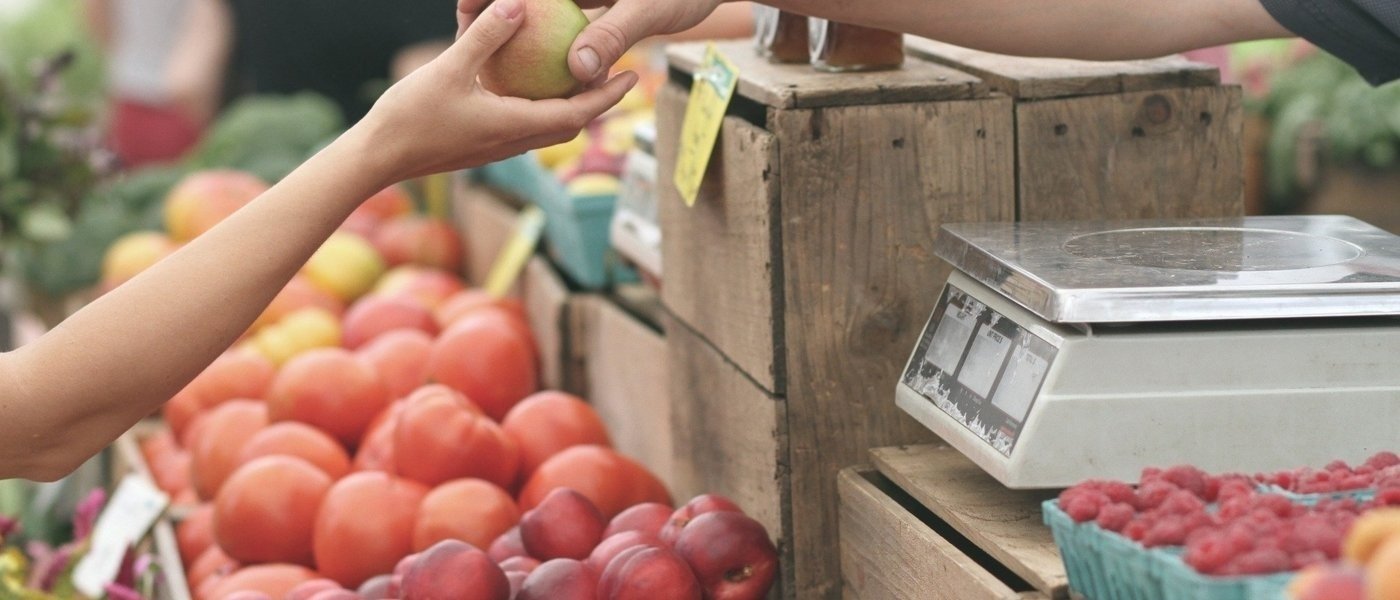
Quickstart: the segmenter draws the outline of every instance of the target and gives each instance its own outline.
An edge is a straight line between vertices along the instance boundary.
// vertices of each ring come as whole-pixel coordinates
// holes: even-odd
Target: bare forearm
[[[268,302],[359,202],[387,183],[375,167],[364,162],[375,153],[357,147],[359,138],[352,131],[256,200],[167,259],[73,315],[46,336],[6,358],[23,387],[5,395],[6,423],[0,424],[0,437],[40,445],[28,452],[40,463],[29,471],[62,473],[102,448],[138,420],[154,411],[224,350],[249,326]],[[5,460],[4,470],[27,467]],[[25,439],[40,433],[45,439]]]
[[[1238,41],[1290,35],[1270,17],[1257,0],[1178,0],[1171,2],[1146,2],[1139,0],[865,0],[765,0],[768,4],[799,13],[900,31],[972,48],[1005,54],[1103,60],[1146,58]]]

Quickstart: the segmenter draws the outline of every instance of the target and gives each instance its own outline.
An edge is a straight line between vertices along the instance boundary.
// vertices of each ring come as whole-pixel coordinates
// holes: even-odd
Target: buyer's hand
[[[478,166],[537,148],[571,140],[582,128],[618,102],[637,83],[637,74],[626,72],[571,98],[535,101],[499,96],[484,89],[477,81],[477,74],[484,62],[514,34],[523,21],[523,0],[498,0],[483,12],[449,49],[390,88],[354,130],[381,159],[388,181],[397,181],[429,174]]]
[[[571,48],[568,59],[570,70],[578,81],[590,82],[607,73],[628,49],[650,36],[681,32],[699,24],[720,5],[722,0],[574,0],[582,8],[610,7],[602,16],[588,26],[577,38]],[[464,31],[482,15],[489,13],[488,7],[493,6],[492,0],[458,0],[459,31]]]

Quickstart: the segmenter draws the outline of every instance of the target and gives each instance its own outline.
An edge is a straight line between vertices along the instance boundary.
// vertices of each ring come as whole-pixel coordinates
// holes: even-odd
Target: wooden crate
[[[808,67],[773,65],[757,58],[745,42],[718,46],[739,67],[738,93],[728,112],[696,207],[686,208],[672,185],[660,185],[659,212],[667,270],[661,298],[679,326],[668,328],[673,398],[676,432],[677,467],[683,494],[718,485],[747,493],[764,489],[779,506],[786,592],[794,598],[838,597],[837,471],[863,460],[868,448],[931,441],[934,437],[895,407],[893,386],[951,268],[933,255],[933,240],[943,222],[1240,214],[1239,91],[1219,87],[1216,72],[1174,60],[1099,65],[1094,72],[1006,75],[993,68],[952,67],[913,56],[901,71],[842,75],[818,74]],[[704,56],[701,45],[676,45],[670,51],[671,81],[660,93],[658,111],[659,181],[671,182],[690,78]]]
[[[675,470],[673,464],[672,418],[667,385],[666,341],[661,331],[605,296],[580,296],[569,317],[569,344],[581,363],[578,373],[582,375],[570,385],[593,405],[607,426],[614,446],[619,451],[637,460],[660,477],[669,489],[675,489]]]
[[[1238,216],[1244,212],[1244,166],[1242,93],[1237,86],[1221,86],[1218,69],[1178,57],[1124,62],[1094,62],[1058,59],[1031,59],[986,53],[910,36],[906,40],[912,55],[979,76],[993,90],[1014,98],[1017,212],[1019,220],[1072,220]]]
[[[940,445],[875,449],[871,453],[876,472],[848,469],[840,475],[842,579],[845,598],[918,599],[1069,598],[1066,572],[1048,528],[1041,521],[1040,502],[1053,496],[1053,492],[1008,490],[954,449]]]
[[[174,526],[188,513],[188,507],[171,507],[156,521],[147,537],[140,542],[141,550],[154,554],[164,581],[158,589],[156,600],[190,600],[192,596],[185,574],[185,560],[180,554]],[[167,427],[163,422],[155,419],[149,419],[139,422],[114,442],[112,447],[111,482],[109,488],[113,490],[126,476],[137,476],[153,482],[153,477],[140,449],[141,441]],[[192,561],[194,557],[186,559]]]

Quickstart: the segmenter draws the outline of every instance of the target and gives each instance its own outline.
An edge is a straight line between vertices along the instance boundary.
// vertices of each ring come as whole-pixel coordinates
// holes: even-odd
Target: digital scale
[[[1136,481],[1143,467],[1192,464],[1213,472],[1256,472],[1322,465],[1339,458],[1353,464],[1378,451],[1400,448],[1400,238],[1353,218],[1333,215],[1171,221],[945,224],[936,242],[936,253],[955,267],[898,383],[897,404],[1010,488],[1055,488],[1094,478]]]

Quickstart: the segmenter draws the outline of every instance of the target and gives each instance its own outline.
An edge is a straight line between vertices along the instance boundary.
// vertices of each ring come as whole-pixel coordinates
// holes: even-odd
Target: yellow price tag
[[[514,284],[523,268],[533,253],[539,241],[545,222],[545,214],[536,206],[531,205],[526,207],[521,213],[512,236],[502,249],[489,273],[484,287],[486,292],[496,298],[504,297]]]
[[[682,126],[679,151],[674,179],[675,184],[687,206],[693,206],[696,201],[703,178],[708,167],[727,107],[732,97],[738,81],[738,69],[711,44],[707,48],[704,61],[695,74],[688,105]]]

